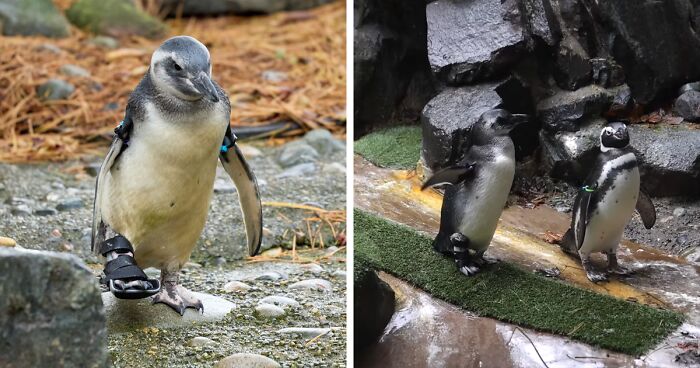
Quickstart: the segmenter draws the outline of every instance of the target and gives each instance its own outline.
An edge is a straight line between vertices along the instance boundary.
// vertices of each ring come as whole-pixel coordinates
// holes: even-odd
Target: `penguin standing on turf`
[[[649,197],[640,190],[640,176],[637,159],[629,144],[630,139],[626,125],[619,122],[614,122],[605,126],[600,132],[600,152],[575,200],[570,228],[565,234],[560,245],[564,251],[580,258],[588,279],[594,282],[607,280],[607,273],[597,271],[593,268],[589,259],[590,253],[603,252],[607,255],[609,273],[625,273],[625,269],[619,265],[616,254],[625,227],[636,209],[639,213],[646,228],[650,229],[656,221],[655,209]]]
[[[204,226],[212,194],[218,159],[236,185],[245,223],[249,254],[253,255],[258,251],[262,235],[262,219],[261,204],[256,180],[239,149],[230,128],[230,105],[227,95],[212,79],[210,53],[204,45],[192,37],[180,36],[168,39],[154,52],[147,72],[129,98],[123,123],[115,130],[116,136],[99,172],[96,188],[93,217],[92,249],[105,257],[103,284],[118,298],[134,299],[154,296],[153,303],[164,303],[183,315],[187,307],[203,310],[202,302],[178,283],[180,270],[188,260]],[[153,266],[161,270],[160,280],[149,279],[141,269]],[[107,228],[117,235],[106,240]]]
[[[439,184],[450,184],[445,190],[441,211],[440,230],[433,242],[434,250],[455,258],[458,269],[467,276],[475,275],[484,263],[490,262],[484,258],[484,253],[488,248],[495,232],[499,218],[505,205],[513,181],[515,170],[515,152],[514,145],[508,134],[518,125],[527,121],[527,115],[511,114],[504,110],[497,109],[485,112],[471,130],[473,145],[460,163],[437,172],[424,183],[422,189]]]

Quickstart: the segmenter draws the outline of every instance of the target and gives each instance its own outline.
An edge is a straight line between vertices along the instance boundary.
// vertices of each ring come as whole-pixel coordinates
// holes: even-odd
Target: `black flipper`
[[[427,188],[435,185],[448,183],[449,184],[455,185],[468,179],[473,175],[475,168],[475,164],[468,164],[466,165],[456,165],[441,170],[437,172],[432,176],[422,185],[421,190],[425,190]]]
[[[107,262],[104,268],[104,276],[101,282],[109,287],[109,289],[118,299],[139,299],[152,296],[160,291],[160,282],[156,279],[149,279],[142,269],[137,265],[135,260],[132,255],[134,251],[129,241],[125,237],[119,235],[101,243],[99,252],[105,257],[111,252],[116,252],[118,256]]]
[[[573,214],[571,230],[573,230],[574,242],[577,250],[580,249],[584,242],[586,229],[589,218],[589,207],[591,200],[591,198],[596,189],[590,186],[585,186],[580,189],[575,201],[574,208],[575,210]]]
[[[650,229],[654,226],[656,219],[656,212],[653,203],[649,197],[644,192],[640,190],[638,195],[638,199],[636,205],[636,210],[640,215],[643,223],[646,229]]]

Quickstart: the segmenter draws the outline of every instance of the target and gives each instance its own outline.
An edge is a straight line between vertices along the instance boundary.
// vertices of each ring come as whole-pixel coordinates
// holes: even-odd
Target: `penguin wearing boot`
[[[471,130],[473,145],[460,163],[438,171],[423,184],[422,189],[441,184],[448,184],[445,190],[441,212],[440,229],[433,243],[433,248],[442,254],[453,257],[460,272],[467,276],[475,275],[484,264],[492,262],[483,255],[490,245],[513,182],[515,170],[515,150],[513,142],[508,134],[518,125],[527,121],[527,115],[511,114],[504,110],[495,109],[485,112]]]
[[[636,209],[640,215],[645,228],[650,229],[656,221],[655,208],[649,197],[640,190],[640,175],[637,159],[629,144],[630,139],[626,125],[619,122],[613,122],[606,125],[600,132],[600,152],[574,202],[571,224],[560,243],[562,250],[581,259],[582,265],[589,280],[595,282],[607,280],[607,274],[594,269],[589,259],[590,253],[603,252],[608,256],[608,273],[625,274],[626,270],[618,263],[616,252],[622,237],[624,229]]]
[[[236,143],[236,138],[230,128],[230,103],[227,95],[212,79],[210,53],[204,45],[192,37],[180,36],[168,39],[154,52],[147,72],[129,98],[123,122],[115,130],[116,135],[100,170],[97,180],[93,214],[92,249],[106,258],[101,283],[118,298],[129,299],[153,297],[153,303],[165,303],[183,316],[187,307],[203,311],[202,302],[178,283],[180,270],[187,261],[204,227],[213,191],[217,162],[219,160],[236,185],[246,231],[249,255],[257,254],[262,239],[262,208],[256,179]],[[148,278],[142,268],[155,267],[161,270],[160,280]],[[106,240],[108,228],[117,235]]]

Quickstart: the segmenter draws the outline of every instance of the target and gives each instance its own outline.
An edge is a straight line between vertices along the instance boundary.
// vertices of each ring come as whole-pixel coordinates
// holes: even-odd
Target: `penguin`
[[[422,190],[440,184],[449,184],[445,190],[441,211],[440,229],[432,244],[436,251],[454,258],[459,271],[468,276],[476,274],[484,264],[494,262],[484,256],[494,235],[499,219],[507,200],[515,174],[515,148],[509,134],[515,127],[527,121],[527,115],[513,114],[501,109],[494,109],[483,113],[470,132],[473,143],[463,160],[457,164],[438,171],[423,184]]]
[[[118,298],[129,299],[153,297],[153,302],[166,304],[182,315],[188,307],[203,311],[203,304],[190,291],[179,285],[179,272],[187,261],[204,227],[213,190],[218,160],[236,185],[247,237],[248,253],[252,256],[258,252],[262,236],[262,206],[256,179],[236,143],[236,138],[230,127],[231,106],[227,95],[212,78],[212,69],[209,51],[200,41],[188,36],[178,36],[166,40],[152,55],[149,68],[129,98],[123,121],[115,130],[116,135],[100,169],[96,184],[93,214],[92,249],[106,258],[102,284]],[[161,271],[160,279],[149,279],[142,269],[153,266]],[[116,236],[105,240],[109,228]]]
[[[656,212],[653,204],[648,196],[640,190],[640,175],[636,155],[629,144],[630,140],[626,125],[620,122],[611,122],[602,128],[600,135],[600,152],[588,175],[578,193],[574,202],[570,227],[564,235],[560,244],[563,251],[580,258],[588,279],[593,282],[607,281],[607,274],[596,270],[592,266],[589,258],[591,253],[602,252],[607,255],[609,273],[625,274],[627,270],[618,263],[616,254],[624,229],[636,209],[640,215],[644,225],[648,230],[654,226],[656,219]]]

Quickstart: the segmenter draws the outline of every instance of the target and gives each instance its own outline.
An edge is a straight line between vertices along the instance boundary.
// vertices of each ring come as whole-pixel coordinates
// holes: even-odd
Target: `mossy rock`
[[[15,35],[40,35],[57,38],[68,36],[70,34],[69,23],[57,8],[53,4],[50,0],[0,0],[0,29],[2,34],[10,36]]]
[[[158,38],[165,35],[167,28],[164,23],[136,8],[130,1],[122,0],[77,0],[66,12],[69,21],[80,28],[93,33],[116,37],[134,35],[152,38]]]

